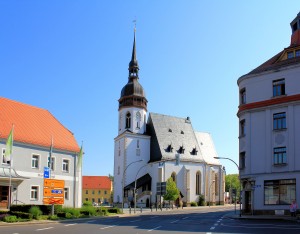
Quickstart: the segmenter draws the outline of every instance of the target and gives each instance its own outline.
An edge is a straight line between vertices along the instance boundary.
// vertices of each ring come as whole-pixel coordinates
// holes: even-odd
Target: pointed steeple
[[[129,79],[132,79],[137,78],[138,80],[138,73],[139,69],[138,62],[136,58],[136,29],[134,29],[134,39],[132,53],[131,62],[130,60],[128,71],[129,69]]]

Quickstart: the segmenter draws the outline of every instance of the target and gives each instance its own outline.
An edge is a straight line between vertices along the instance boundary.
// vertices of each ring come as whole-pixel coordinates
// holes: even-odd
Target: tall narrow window
[[[201,193],[201,173],[199,170],[196,174],[196,195],[200,195]]]
[[[245,167],[245,152],[241,152],[239,155],[239,169],[244,169]]]
[[[32,168],[39,168],[39,156],[37,155],[32,155]]]
[[[289,59],[294,57],[294,51],[289,52],[287,54],[287,58]]]
[[[246,127],[245,123],[245,119],[244,119],[240,121],[240,137],[241,137],[245,136],[246,132],[245,126]]]
[[[64,198],[67,200],[69,200],[69,188],[64,188]]]
[[[215,195],[218,196],[219,194],[219,181],[218,176],[219,175],[215,174]]]
[[[62,171],[65,172],[69,172],[69,160],[65,159],[64,159],[62,163]]]
[[[5,148],[3,148],[2,151],[2,164],[10,164],[10,161],[6,161],[5,156]]]
[[[285,79],[279,79],[281,80],[277,80],[273,81],[273,97],[284,95],[285,95]]]
[[[140,156],[140,143],[138,139],[137,141],[137,145],[136,152],[136,156]]]
[[[278,148],[274,148],[274,153],[273,158],[274,156],[274,165],[286,164],[287,162],[286,151],[286,147],[276,147]]]
[[[130,128],[131,126],[131,114],[128,112],[126,115],[126,129]]]
[[[240,90],[240,104],[246,104],[246,89],[244,88]]]
[[[136,115],[136,128],[139,129],[140,128],[141,116],[140,112],[137,112]]]
[[[286,129],[286,114],[285,112],[283,113],[279,113],[273,114],[273,129],[275,130]]]
[[[31,186],[31,195],[30,199],[33,200],[38,200],[38,186]]]

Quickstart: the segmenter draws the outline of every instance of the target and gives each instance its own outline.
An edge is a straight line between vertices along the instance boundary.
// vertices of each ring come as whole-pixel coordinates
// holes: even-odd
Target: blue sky
[[[220,1],[170,1],[124,1],[46,0],[42,1],[0,0],[0,64],[1,96],[49,110],[58,120],[74,133],[79,145],[83,140],[85,152],[83,166],[83,175],[104,175],[113,174],[114,140],[117,135],[118,113],[118,101],[122,87],[128,82],[128,66],[131,56],[133,37],[133,20],[137,19],[137,56],[140,67],[140,82],[145,89],[148,101],[148,111],[181,117],[190,117],[195,130],[208,132],[212,134],[219,157],[229,157],[238,163],[238,120],[236,116],[238,108],[238,95],[237,78],[250,71],[289,45],[291,32],[290,23],[300,11],[299,1]],[[228,173],[238,173],[235,165],[226,159],[223,163]]]

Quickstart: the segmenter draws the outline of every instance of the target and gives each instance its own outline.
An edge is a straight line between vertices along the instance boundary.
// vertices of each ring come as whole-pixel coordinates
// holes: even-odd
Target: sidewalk
[[[240,219],[257,220],[283,220],[287,221],[300,222],[300,220],[298,218],[289,216],[290,215],[242,215],[241,218],[239,214],[230,214],[225,216],[225,217],[235,219]]]

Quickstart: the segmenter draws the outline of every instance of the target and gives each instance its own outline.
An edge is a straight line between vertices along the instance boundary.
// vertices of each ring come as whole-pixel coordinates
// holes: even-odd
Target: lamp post
[[[241,217],[241,212],[242,214],[241,207],[241,195],[242,187],[240,175],[239,167],[237,163],[233,160],[229,158],[225,157],[213,157],[216,159],[226,159],[231,161],[236,165],[239,172],[240,189],[240,195],[239,200],[240,208],[240,212],[239,216]]]
[[[136,175],[135,179],[134,194],[134,213],[136,213],[136,190],[137,178],[138,174],[142,168],[143,168],[148,165],[146,164],[141,167],[139,169]]]
[[[122,185],[122,212],[123,214],[124,202],[124,188],[125,184],[124,186],[125,182],[125,173],[128,167],[133,164],[139,162],[144,161],[142,160],[143,159],[132,162],[129,164],[127,166],[123,172]]]
[[[214,180],[212,180],[212,182],[209,187],[209,208],[210,206],[210,200],[211,188],[212,184],[216,181]]]

